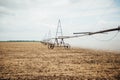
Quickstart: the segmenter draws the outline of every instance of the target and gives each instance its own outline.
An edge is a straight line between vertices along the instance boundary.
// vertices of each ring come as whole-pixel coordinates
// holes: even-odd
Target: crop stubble
[[[15,79],[19,80],[24,79],[29,79],[34,80],[32,79],[49,80],[47,79],[54,80],[71,80],[90,79],[107,79],[116,80],[120,79],[120,54],[116,52],[103,51],[93,50],[78,48],[73,48],[69,50],[67,50],[60,48],[56,48],[52,50],[47,49],[47,46],[45,46],[38,42],[0,42],[0,79]]]

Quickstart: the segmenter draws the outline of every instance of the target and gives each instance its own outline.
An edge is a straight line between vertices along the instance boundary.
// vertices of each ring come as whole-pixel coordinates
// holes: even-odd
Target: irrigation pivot
[[[90,36],[91,35],[103,33],[115,31],[120,31],[120,26],[119,26],[116,28],[109,29],[97,31],[95,32],[80,32],[74,33],[72,34],[77,34],[79,35],[67,36],[63,36],[63,35],[60,19],[58,22],[57,31],[56,29],[56,34],[55,38],[51,38],[45,39],[42,41],[40,42],[49,46],[47,47],[50,49],[54,49],[54,47],[64,47],[65,49],[69,49],[70,47],[70,45],[69,44],[64,42],[64,39],[73,38],[81,37],[86,36]],[[51,40],[54,40],[54,42],[51,42]]]
[[[48,46],[48,49],[54,49],[54,47],[64,47],[65,49],[69,49],[70,47],[70,45],[69,44],[64,42],[64,36],[63,38],[59,38],[59,36],[63,36],[62,28],[61,25],[61,21],[59,19],[57,27],[56,34],[55,38],[51,38],[45,39],[42,41],[40,42]],[[54,40],[54,42],[51,42],[51,40]]]

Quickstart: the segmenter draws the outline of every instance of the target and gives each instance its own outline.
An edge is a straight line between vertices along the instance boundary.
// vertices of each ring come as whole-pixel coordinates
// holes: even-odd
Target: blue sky
[[[73,32],[93,31],[97,31],[99,30],[117,27],[120,25],[120,0],[0,0],[0,40],[42,40],[45,35],[45,33],[46,35],[50,29],[53,38],[55,35],[58,19],[61,19],[62,29],[63,27],[63,34],[66,35],[73,35]],[[83,47],[88,48],[100,49],[115,50],[120,50],[120,34],[117,35],[114,40],[108,41],[102,41],[99,39],[106,40],[114,36],[117,32],[110,32],[112,33],[101,35],[97,35],[84,37],[65,40],[68,42],[73,46]]]

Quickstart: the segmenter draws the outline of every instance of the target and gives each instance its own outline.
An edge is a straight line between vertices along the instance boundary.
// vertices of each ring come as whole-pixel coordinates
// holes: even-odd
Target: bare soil
[[[38,42],[0,42],[0,79],[7,80],[86,80],[120,80],[120,53],[115,52],[103,51],[93,50],[78,48],[73,48],[68,50],[61,48],[56,48],[52,50],[47,49],[47,46],[44,45]]]

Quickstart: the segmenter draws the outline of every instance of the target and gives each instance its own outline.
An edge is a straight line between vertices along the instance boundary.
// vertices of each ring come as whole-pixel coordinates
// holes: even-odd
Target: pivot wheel
[[[70,49],[70,45],[69,44],[65,44],[64,47],[66,49]]]
[[[53,49],[54,48],[54,44],[48,44],[48,49]]]

